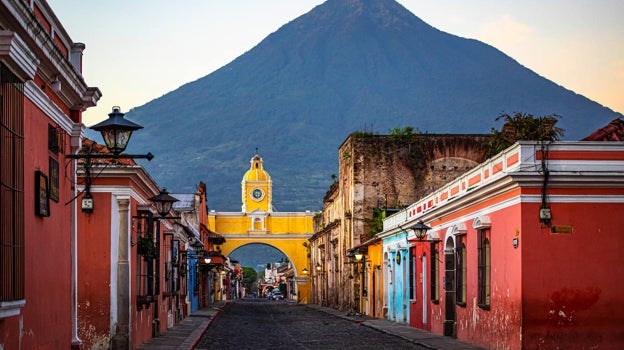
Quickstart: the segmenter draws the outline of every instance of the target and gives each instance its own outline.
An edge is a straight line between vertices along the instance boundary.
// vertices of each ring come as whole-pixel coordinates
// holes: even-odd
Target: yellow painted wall
[[[370,312],[375,309],[375,315],[370,315],[378,318],[383,318],[384,292],[383,271],[384,271],[383,264],[383,257],[382,242],[380,239],[379,241],[368,246],[367,261],[370,261],[370,267],[367,271],[369,274],[368,278],[369,284],[367,287],[368,291],[368,296],[367,300],[368,304],[367,310]],[[381,276],[378,280],[376,278],[373,285],[373,270],[377,271],[375,273]],[[381,268],[377,270],[377,266],[381,266]],[[378,289],[374,290],[373,291],[373,287]]]
[[[217,212],[211,212],[208,216],[208,228],[224,236],[226,242],[219,246],[223,255],[228,255],[241,246],[260,243],[271,245],[283,253],[293,265],[298,291],[298,300],[303,303],[310,301],[308,281],[308,276],[303,273],[303,268],[310,270],[307,250],[303,244],[312,236],[312,225],[313,213],[281,213],[275,216],[266,217],[267,232],[261,232],[250,230],[250,217],[243,213],[237,216],[226,213],[221,215]]]
[[[269,174],[264,168],[262,159],[257,153],[250,159],[250,167],[244,175],[241,185],[242,212],[222,212],[212,211],[208,213],[207,224],[208,229],[222,235],[226,242],[219,246],[222,254],[227,256],[239,247],[249,244],[267,244],[274,247],[283,253],[293,265],[295,278],[297,285],[299,302],[307,303],[310,299],[310,294],[308,276],[302,273],[304,269],[310,270],[307,248],[303,245],[313,233],[313,212],[272,212],[272,182]],[[264,230],[261,223],[252,224],[252,216],[264,221]],[[261,195],[254,197],[254,191],[260,191]]]

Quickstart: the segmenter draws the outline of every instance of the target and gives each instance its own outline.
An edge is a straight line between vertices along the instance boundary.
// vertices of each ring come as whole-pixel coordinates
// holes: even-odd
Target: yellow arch
[[[220,234],[225,238],[225,242],[219,246],[222,254],[228,256],[235,250],[249,244],[267,244],[282,252],[292,264],[298,302],[307,303],[310,299],[309,279],[304,270],[310,272],[308,250],[305,244],[312,235],[313,225],[313,213],[309,212],[283,213],[270,213],[262,212],[252,213],[218,212],[213,211],[208,214],[208,228]],[[260,217],[261,224],[256,223]]]

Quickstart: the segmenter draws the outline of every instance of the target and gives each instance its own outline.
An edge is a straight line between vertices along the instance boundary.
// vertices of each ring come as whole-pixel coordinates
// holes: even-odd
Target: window
[[[458,247],[456,250],[456,291],[456,303],[463,306],[466,304],[466,280],[467,274],[466,267],[466,246],[463,242],[461,238],[463,236],[457,236],[458,242]]]
[[[166,260],[164,263],[164,272],[165,282],[163,295],[168,296],[179,292],[179,246],[179,240],[173,238],[174,234],[166,233],[164,235],[165,252],[167,252]]]
[[[490,305],[490,269],[490,250],[489,229],[479,229],[478,232],[478,306],[485,309],[489,309]]]
[[[52,125],[48,125],[48,150],[54,154],[58,154],[60,149],[57,132],[57,128],[56,127]]]
[[[158,295],[160,290],[159,273],[158,269],[159,265],[159,260],[160,244],[159,240],[160,234],[160,228],[159,221],[154,219],[150,211],[139,213],[139,216],[135,217],[136,221],[136,230],[133,235],[137,240],[137,293],[137,307],[141,309],[143,305],[148,304],[155,300],[155,296]]]
[[[414,247],[410,247],[409,250],[409,255],[408,259],[409,263],[409,299],[411,300],[415,300],[416,298],[415,294],[416,282],[416,272],[415,274],[416,268],[416,261],[414,258]]]
[[[24,282],[25,278],[24,263],[24,230],[25,219],[24,214],[24,112],[24,84],[5,66],[0,63],[0,258],[0,318],[18,314],[24,298]]]
[[[431,295],[430,298],[432,302],[437,303],[439,300],[439,291],[440,287],[439,280],[439,256],[438,252],[436,248],[436,243],[432,241],[430,248],[431,255],[430,270],[430,291]]]

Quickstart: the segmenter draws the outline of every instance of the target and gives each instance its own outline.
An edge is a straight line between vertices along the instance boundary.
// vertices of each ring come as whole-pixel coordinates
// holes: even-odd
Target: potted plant
[[[138,238],[137,245],[137,253],[143,256],[145,260],[149,260],[155,258],[157,255],[157,250],[152,237],[150,235],[146,236],[142,236]]]

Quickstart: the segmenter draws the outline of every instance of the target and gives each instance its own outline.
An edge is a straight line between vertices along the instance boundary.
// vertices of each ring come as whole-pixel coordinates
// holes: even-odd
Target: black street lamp
[[[85,173],[85,179],[84,196],[82,200],[82,211],[90,214],[93,210],[94,203],[90,190],[91,184],[93,179],[91,174],[92,162],[93,159],[134,159],[143,158],[149,161],[154,158],[150,152],[144,155],[135,155],[122,153],[126,148],[133,132],[144,127],[123,118],[124,114],[120,112],[120,107],[115,106],[110,114],[108,119],[89,128],[100,132],[110,153],[93,153],[93,148],[88,149],[86,153],[65,155],[68,159],[80,159],[84,160],[83,165]]]
[[[422,220],[419,220],[414,226],[410,227],[414,232],[417,239],[421,241],[427,236],[427,231],[431,229],[432,228],[424,224]]]
[[[170,195],[168,191],[164,188],[160,190],[160,194],[149,199],[154,203],[154,204],[158,213],[162,218],[166,218],[172,207],[174,202],[178,202],[178,199]]]
[[[132,134],[135,131],[143,128],[142,126],[124,118],[124,113],[120,113],[120,107],[114,106],[111,113],[108,114],[109,118],[89,128],[100,132],[109,151],[116,155],[121,154],[126,148]]]

